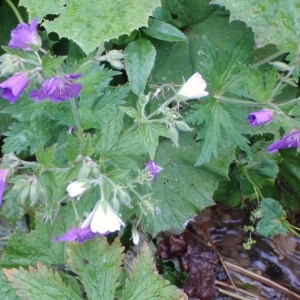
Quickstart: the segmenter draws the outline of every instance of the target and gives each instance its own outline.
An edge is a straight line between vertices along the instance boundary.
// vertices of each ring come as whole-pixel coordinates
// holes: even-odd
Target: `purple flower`
[[[262,110],[256,111],[249,114],[247,120],[249,124],[249,125],[254,126],[263,124],[268,123],[273,119],[272,112],[273,114],[273,111],[268,109],[264,109]]]
[[[52,239],[51,241],[54,242],[60,241],[63,242],[70,242],[75,241],[79,243],[83,243],[88,240],[92,239],[96,236],[100,236],[100,234],[92,232],[90,228],[91,227],[81,228],[80,226],[78,227],[74,227],[70,229],[70,230],[58,237]]]
[[[14,103],[19,97],[23,91],[28,85],[29,84],[29,80],[26,73],[17,73],[12,76],[0,84],[0,92],[1,97],[7,100],[11,103]]]
[[[267,150],[269,153],[273,153],[278,151],[279,149],[290,148],[298,148],[300,145],[300,131],[298,130],[292,130],[290,133],[282,137],[280,140],[273,143],[268,146]]]
[[[158,173],[162,171],[164,169],[159,166],[160,165],[155,164],[155,162],[151,161],[150,161],[146,163],[146,168],[148,169],[149,173],[150,174],[152,178],[151,177],[151,181],[152,183],[155,179]]]
[[[39,36],[37,32],[37,18],[33,18],[31,24],[22,23],[17,26],[11,33],[11,38],[9,42],[8,47],[13,48],[21,48],[26,51],[32,51],[34,47],[35,48],[39,49],[41,44]]]
[[[6,169],[0,169],[0,206],[2,203],[3,196],[6,186],[6,177],[8,173],[8,170]]]
[[[53,102],[61,102],[73,97],[77,97],[81,90],[82,85],[74,82],[74,80],[80,77],[80,74],[67,74],[63,77],[57,76],[50,78],[43,82],[41,90],[36,89],[31,91],[29,95],[33,100],[37,102],[43,100],[47,98]]]

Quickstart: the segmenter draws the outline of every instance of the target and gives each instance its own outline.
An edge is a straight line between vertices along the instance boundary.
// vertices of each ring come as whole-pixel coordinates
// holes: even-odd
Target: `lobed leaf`
[[[157,200],[156,213],[153,215],[149,215],[142,219],[142,226],[145,231],[149,232],[154,236],[161,231],[170,230],[181,231],[184,227],[185,222],[197,214],[206,207],[214,204],[212,197],[213,193],[217,189],[219,181],[227,179],[227,173],[228,167],[233,158],[231,153],[228,157],[220,156],[212,165],[208,164],[200,167],[194,167],[194,163],[197,155],[197,144],[194,139],[194,135],[190,133],[186,133],[180,137],[180,146],[175,149],[170,141],[162,141],[158,148],[156,156],[156,162],[164,169],[158,175],[152,186],[153,199]]]
[[[94,50],[97,46],[101,45],[105,42],[125,34],[129,35],[133,31],[143,26],[147,26],[149,16],[151,16],[153,10],[160,5],[158,0],[151,1],[143,0],[137,5],[135,0],[119,0],[108,2],[105,0],[52,0],[41,2],[37,6],[35,0],[21,0],[19,6],[25,6],[29,14],[30,19],[36,16],[40,22],[46,15],[54,15],[58,16],[53,21],[45,20],[42,24],[48,32],[56,32],[61,38],[66,37],[73,40],[82,48],[84,52],[89,53]],[[76,24],[73,23],[76,19]]]
[[[51,300],[55,299],[68,300],[82,300],[81,295],[75,292],[71,287],[67,285],[57,273],[38,262],[36,269],[30,266],[28,271],[21,267],[18,269],[5,269],[3,270],[8,279],[12,286],[17,292],[21,299],[29,299],[36,300],[40,299]]]
[[[132,267],[132,272],[130,275],[129,282],[126,283],[124,290],[120,299],[123,300],[136,300],[134,299],[145,300],[151,299],[156,300],[168,300],[187,299],[187,296],[180,290],[161,277],[159,274],[157,274],[156,268],[153,262],[153,258],[150,250],[148,246],[144,244],[138,257]]]
[[[121,271],[120,267],[122,260],[122,253],[124,249],[119,242],[114,242],[112,245],[108,244],[105,238],[97,238],[93,240],[88,241],[83,244],[69,244],[68,251],[69,256],[68,263],[72,271],[78,275],[78,278],[83,284],[87,293],[88,299],[93,300],[104,299],[109,300],[109,299],[113,300],[116,289],[118,285],[117,280]]]
[[[296,54],[298,50],[298,45],[300,22],[299,18],[300,10],[299,2],[296,0],[288,0],[284,1],[268,0],[262,2],[255,0],[248,1],[248,0],[237,1],[225,0],[214,0],[209,3],[225,6],[230,12],[230,21],[239,20],[244,21],[254,31],[255,41],[258,47],[262,47],[268,44],[275,44],[280,49],[286,52],[290,52]]]

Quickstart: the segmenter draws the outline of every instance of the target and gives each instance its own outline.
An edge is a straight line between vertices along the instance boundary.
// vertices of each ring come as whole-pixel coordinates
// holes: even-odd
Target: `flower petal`
[[[256,111],[249,114],[247,120],[249,124],[249,125],[254,126],[263,124],[268,123],[273,120],[273,111],[268,109],[264,109],[262,110]]]
[[[298,130],[292,130],[290,133],[284,136],[279,140],[269,145],[267,149],[268,152],[271,153],[277,152],[279,149],[290,148],[296,148],[300,147],[300,131]]]
[[[35,48],[39,49],[41,44],[41,42],[39,36],[37,32],[37,18],[34,18],[31,23],[30,25],[23,23],[19,24],[11,33],[11,38],[9,42],[8,47],[13,48],[21,48],[25,51],[32,51],[34,47]]]
[[[197,72],[190,77],[187,82],[185,82],[177,94],[180,98],[182,97],[184,101],[186,100],[200,98],[201,98],[206,96],[210,94],[205,90],[207,85],[205,81],[202,77],[200,73]]]
[[[20,96],[24,89],[28,86],[29,82],[28,78],[26,73],[17,73],[12,76],[0,84],[0,89],[2,89],[1,96],[3,98],[7,100],[11,103],[14,103]]]

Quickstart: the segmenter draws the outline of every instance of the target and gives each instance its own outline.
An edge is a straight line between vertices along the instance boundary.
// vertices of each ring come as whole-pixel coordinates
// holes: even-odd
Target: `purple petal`
[[[0,169],[0,206],[2,203],[3,196],[6,186],[6,177],[8,173],[8,170],[6,169]]]
[[[290,133],[282,137],[280,140],[273,143],[268,146],[267,150],[269,153],[273,153],[278,151],[279,149],[292,148],[298,148],[300,145],[300,131],[296,130],[292,130]]]
[[[152,177],[151,181],[154,181],[158,173],[162,171],[164,169],[159,166],[160,165],[155,164],[155,162],[151,161],[150,161],[146,163],[146,167],[148,168],[149,173]]]
[[[247,120],[249,124],[249,125],[253,126],[269,123],[273,118],[272,114],[273,112],[272,110],[264,109],[262,110],[256,111],[249,114]]]
[[[66,73],[65,78],[69,79],[73,79],[74,80],[79,78],[80,76],[81,78],[81,74],[67,74]]]
[[[39,90],[35,89],[36,90],[32,90],[29,94],[29,95],[33,101],[38,102],[46,98],[47,98],[47,96],[44,92],[43,90]]]
[[[16,74],[12,76],[0,84],[0,89],[2,89],[1,93],[1,97],[7,100],[11,103],[14,103],[19,97],[25,88],[28,86],[29,82],[28,78],[26,73],[16,73]]]
[[[35,101],[40,101],[47,98],[53,102],[61,102],[66,100],[70,98],[77,97],[81,91],[82,85],[74,82],[72,78],[76,79],[76,78],[80,77],[80,74],[67,74],[63,77],[57,76],[50,78],[43,82],[41,90],[34,90],[28,95]]]
[[[78,227],[74,227],[70,229],[70,230],[58,237],[52,239],[51,241],[54,242],[60,241],[63,242],[70,242],[75,241],[79,243],[83,243],[88,240],[92,239],[96,236],[103,236],[98,233],[96,233],[92,232],[89,226],[85,228],[81,228],[80,226]],[[103,235],[105,235],[109,234],[109,232],[108,232]]]
[[[11,48],[21,48],[26,51],[32,51],[31,45],[35,45],[39,47],[40,45],[40,39],[37,32],[37,18],[34,18],[31,23],[30,25],[23,23],[19,24],[11,33],[11,38],[8,45]]]

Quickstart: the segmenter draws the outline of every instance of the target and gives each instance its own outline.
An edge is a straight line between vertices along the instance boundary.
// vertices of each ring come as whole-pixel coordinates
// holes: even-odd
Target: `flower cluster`
[[[82,85],[77,83],[73,80],[80,78],[80,74],[67,74],[60,76],[55,76],[48,79],[41,83],[41,89],[35,89],[30,92],[29,95],[33,101],[40,101],[47,98],[53,102],[61,102],[73,97],[77,97],[81,91]],[[37,30],[37,18],[34,18],[30,24],[20,23],[11,33],[11,37],[7,47],[21,49],[24,51],[33,51],[37,53],[41,48],[41,42]],[[28,86],[34,73],[41,71],[41,66],[37,66],[33,71],[27,72],[23,70],[16,73],[1,83],[0,84],[0,95],[3,99],[7,100],[12,104],[19,98],[22,93]]]
[[[273,143],[268,146],[267,150],[269,153],[273,153],[278,151],[279,149],[292,148],[296,148],[300,147],[300,131],[298,130],[293,129],[291,132],[286,135],[283,136],[280,140]],[[267,109],[261,109],[263,110],[256,111],[249,114],[247,119],[250,126],[254,126],[259,125],[266,124],[270,123],[273,119],[273,114],[274,114],[273,110]]]
[[[100,200],[96,205],[93,210],[79,227],[72,228],[68,231],[59,237],[51,239],[55,242],[57,241],[61,241],[68,242],[75,241],[80,243],[93,238],[98,235],[100,236],[104,236],[121,229],[125,225],[120,217],[106,201]]]

